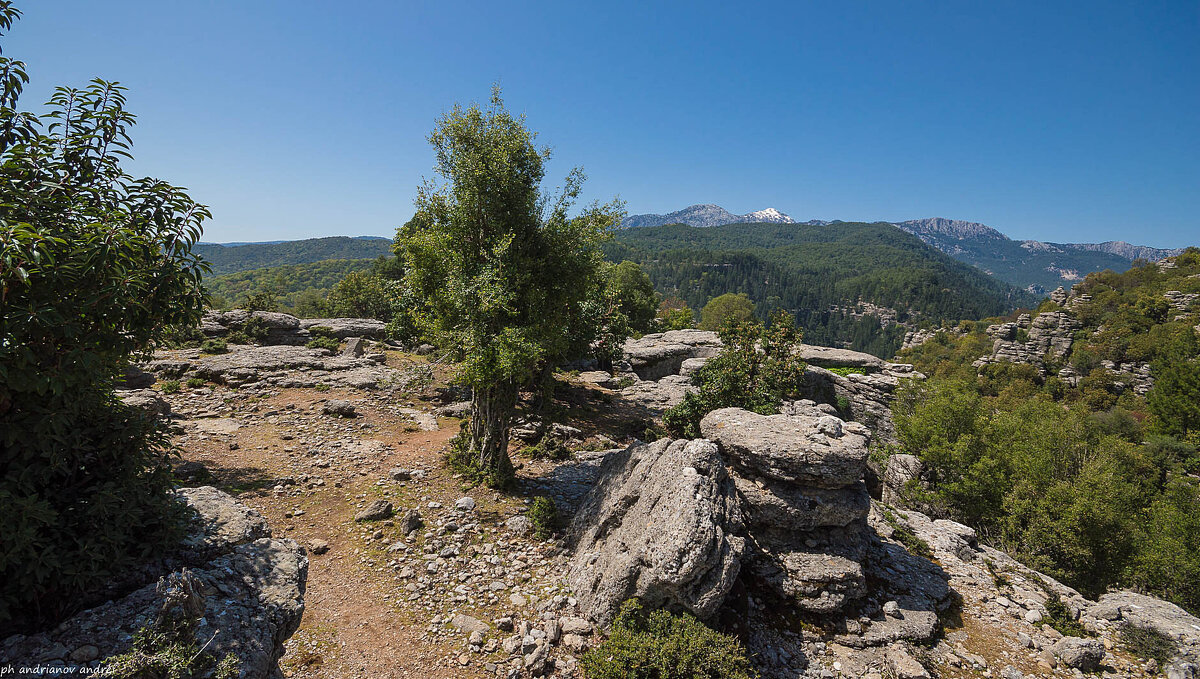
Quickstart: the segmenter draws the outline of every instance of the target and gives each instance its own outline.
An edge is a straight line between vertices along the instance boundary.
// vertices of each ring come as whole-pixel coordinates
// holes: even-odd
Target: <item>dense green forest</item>
[[[212,307],[227,308],[245,305],[249,297],[267,292],[271,293],[279,310],[304,316],[307,309],[317,310],[313,303],[324,300],[330,290],[349,273],[369,271],[376,264],[374,259],[333,259],[306,263],[259,268],[205,278],[205,288],[210,295]]]
[[[293,264],[301,264],[330,260],[373,259],[382,255],[390,255],[391,239],[368,237],[350,237],[341,236],[272,243],[249,244],[232,246],[213,244],[198,244],[194,250],[212,266],[212,275],[217,276],[242,271]]]
[[[989,323],[1013,318],[967,322],[901,354],[930,378],[909,384],[894,409],[902,450],[919,456],[928,466],[926,486],[911,488],[913,498],[934,512],[970,524],[995,545],[1093,596],[1113,586],[1138,588],[1159,594],[1194,611],[1200,610],[1200,366],[1200,295],[1200,268],[1200,250],[1191,249],[1174,260],[1175,268],[1144,264],[1123,273],[1092,273],[1075,289],[1082,297],[1068,302],[1069,314],[1081,324],[1065,357],[1044,357],[1044,366],[1006,363],[972,367],[974,360],[991,351],[993,340],[984,332]],[[1153,387],[1135,390],[1129,366],[1150,366]],[[1049,300],[1038,311],[1059,311]]]
[[[889,224],[840,223],[835,226],[736,224],[705,228],[676,225],[622,230],[606,248],[606,255],[611,261],[632,260],[647,271],[660,293],[685,299],[692,308],[701,308],[708,299],[729,292],[745,293],[755,302],[757,315],[764,319],[779,309],[794,315],[805,331],[805,342],[834,346],[846,341],[853,348],[886,357],[895,355],[906,328],[894,325],[883,329],[874,317],[856,319],[830,307],[851,305],[860,300],[896,310],[899,322],[930,322],[995,315],[1037,302],[1031,294],[1001,282],[942,253]]]

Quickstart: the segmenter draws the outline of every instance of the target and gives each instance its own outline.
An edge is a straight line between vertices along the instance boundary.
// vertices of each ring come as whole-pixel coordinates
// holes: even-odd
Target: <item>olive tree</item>
[[[420,319],[428,335],[443,349],[458,353],[463,360],[458,378],[473,391],[469,422],[457,443],[458,453],[494,485],[503,483],[511,473],[507,450],[510,423],[521,387],[529,383],[547,361],[564,354],[583,302],[600,288],[601,242],[622,216],[620,203],[592,204],[573,217],[568,214],[579,197],[584,177],[580,168],[570,171],[559,194],[550,196],[541,189],[549,149],[535,145],[535,134],[526,127],[524,118],[508,112],[496,87],[487,107],[456,105],[439,119],[429,139],[436,156],[435,170],[441,179],[428,180],[418,188],[415,217],[398,230],[394,251],[403,262],[405,284],[424,301]]]
[[[179,535],[181,506],[171,499],[166,429],[150,417],[121,405],[114,395],[114,383],[132,353],[147,348],[172,325],[195,325],[202,311],[201,262],[191,251],[209,212],[178,188],[156,179],[132,177],[120,167],[129,154],[133,115],[126,111],[123,87],[98,79],[82,89],[57,88],[43,117],[18,110],[18,101],[27,78],[24,63],[0,55],[0,506],[4,518],[0,537],[0,631],[45,622],[86,601],[84,596]],[[0,33],[6,33],[20,13],[6,0],[0,0]]]

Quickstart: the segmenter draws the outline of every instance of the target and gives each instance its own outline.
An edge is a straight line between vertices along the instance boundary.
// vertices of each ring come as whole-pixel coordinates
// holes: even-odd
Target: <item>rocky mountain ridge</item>
[[[1046,293],[1064,281],[1078,280],[1088,273],[1109,268],[1120,270],[1128,267],[1133,260],[1141,258],[1156,261],[1182,253],[1182,248],[1168,249],[1134,245],[1121,241],[1107,241],[1099,243],[1056,243],[1033,240],[1015,241],[992,227],[976,222],[935,217],[882,223],[891,224],[959,260],[976,266],[1000,279],[1038,293]],[[835,226],[843,220],[797,222],[784,214],[785,219],[774,219],[775,209],[735,216],[717,205],[697,205],[664,215],[631,215],[621,224],[625,228],[681,223],[699,227],[759,221],[825,226]],[[757,219],[760,214],[770,212],[772,218]]]

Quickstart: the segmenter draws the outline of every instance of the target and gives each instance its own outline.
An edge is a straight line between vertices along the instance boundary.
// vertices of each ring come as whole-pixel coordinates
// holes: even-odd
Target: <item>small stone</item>
[[[489,627],[486,623],[474,617],[459,613],[454,615],[450,621],[450,625],[461,631],[469,633],[474,632],[478,632],[482,634],[488,631]]]
[[[96,659],[99,655],[99,650],[96,646],[88,644],[78,647],[69,656],[70,660],[77,663],[88,663]]]
[[[312,553],[317,555],[324,554],[329,551],[329,544],[327,541],[320,539],[314,539],[309,542],[309,548]]]
[[[455,503],[455,508],[459,511],[470,511],[476,508],[476,503],[474,499],[470,497],[464,497],[459,499]]]
[[[525,535],[531,532],[532,528],[532,523],[530,519],[523,515],[517,515],[507,520],[505,526],[511,531],[519,535]]]
[[[337,399],[332,399],[323,404],[322,411],[325,414],[334,416],[351,418],[357,415],[355,406],[348,401]]]
[[[483,633],[477,630],[471,632],[468,639],[468,643],[474,645],[482,645],[484,638]]]
[[[380,520],[390,518],[393,513],[393,506],[391,502],[384,500],[376,500],[355,515],[354,519],[356,522]]]
[[[1039,623],[1043,618],[1043,614],[1037,609],[1030,609],[1024,613],[1024,618],[1028,623],[1033,624]]]
[[[402,468],[393,468],[388,472],[388,476],[391,480],[399,482],[411,480],[412,476],[410,470]]]
[[[898,618],[902,617],[901,611],[899,605],[896,601],[888,601],[883,606],[883,611],[888,617]]]

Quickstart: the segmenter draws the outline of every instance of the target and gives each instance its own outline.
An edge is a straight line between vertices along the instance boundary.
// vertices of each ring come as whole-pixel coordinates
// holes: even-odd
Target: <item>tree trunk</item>
[[[493,484],[502,484],[511,473],[511,464],[508,457],[508,440],[511,417],[516,404],[517,389],[514,383],[505,382],[483,389],[473,389],[471,418],[469,424],[470,444],[480,470],[486,473]]]

